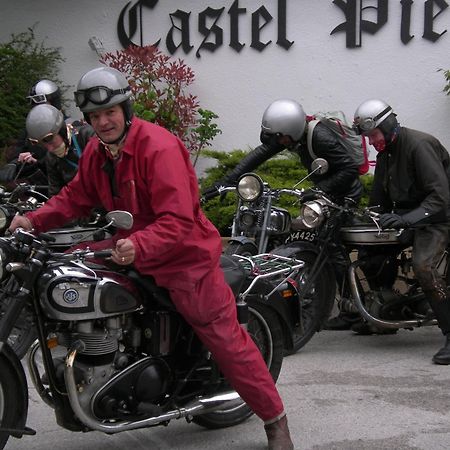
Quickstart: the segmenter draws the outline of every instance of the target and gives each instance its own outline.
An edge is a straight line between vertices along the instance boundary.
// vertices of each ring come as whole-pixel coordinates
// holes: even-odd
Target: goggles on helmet
[[[32,104],[43,104],[47,103],[47,96],[44,94],[36,94],[34,95],[30,95],[26,97],[30,102]]]
[[[42,144],[50,144],[58,133],[48,133],[48,134],[39,139],[28,138],[29,142],[33,144],[33,145]]]
[[[77,107],[81,108],[85,106],[89,101],[96,105],[103,105],[109,102],[113,96],[120,94],[125,94],[126,92],[132,90],[130,86],[121,89],[113,90],[105,86],[97,86],[86,89],[80,90],[74,92],[74,96]]]
[[[374,117],[368,117],[363,119],[359,118],[355,121],[355,125],[357,129],[360,133],[365,133],[369,132],[375,128],[380,124],[376,123],[382,118],[392,112],[392,108],[389,106]]]

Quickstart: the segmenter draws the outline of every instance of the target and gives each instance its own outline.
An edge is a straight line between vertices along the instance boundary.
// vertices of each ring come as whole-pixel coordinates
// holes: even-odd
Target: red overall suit
[[[92,207],[101,205],[108,211],[119,209],[133,213],[134,223],[132,230],[119,230],[113,241],[127,237],[134,243],[136,253],[134,265],[141,274],[152,274],[159,286],[167,288],[176,307],[212,354],[226,378],[257,415],[265,421],[270,421],[283,414],[283,404],[259,351],[248,334],[238,323],[234,296],[225,281],[219,262],[221,251],[221,240],[217,230],[206,218],[199,205],[198,182],[184,145],[165,129],[137,118],[133,118],[120,157],[115,164],[112,183],[106,170],[113,162],[97,138],[91,139],[80,158],[78,173],[73,180],[41,208],[27,215],[38,233],[60,226],[76,217],[86,216]]]

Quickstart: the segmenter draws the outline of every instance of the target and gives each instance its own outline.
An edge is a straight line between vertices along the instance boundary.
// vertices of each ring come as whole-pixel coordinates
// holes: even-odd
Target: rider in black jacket
[[[219,186],[234,185],[242,174],[252,171],[261,164],[285,149],[295,152],[299,157],[304,167],[311,173],[313,158],[308,149],[307,140],[308,127],[307,123],[308,119],[301,105],[295,101],[287,99],[282,99],[272,102],[263,113],[260,138],[262,144],[249,153],[232,171],[210,188],[203,192],[204,197],[213,196]],[[316,186],[340,204],[344,203],[344,198],[350,198],[358,203],[362,195],[363,188],[359,178],[359,167],[337,136],[323,124],[319,122],[313,129],[312,142],[315,157],[323,158],[328,162],[329,168],[325,174],[312,173],[310,179]],[[342,330],[351,328],[354,323],[360,320],[360,315],[354,311],[345,311],[341,306],[349,295],[344,284],[348,257],[343,254],[342,248],[336,243],[336,249],[333,253],[332,257],[341,295],[339,303],[340,312],[338,316],[331,319],[325,324],[325,328]]]
[[[301,105],[292,100],[282,99],[272,102],[263,113],[260,138],[262,144],[251,152],[228,174],[213,187],[203,193],[214,192],[219,185],[234,185],[242,174],[254,170],[261,164],[282,151],[287,149],[298,154],[302,163],[310,173],[313,159],[308,150],[306,137],[307,131],[307,117]],[[313,173],[310,178],[316,186],[332,197],[338,202],[342,202],[345,196],[359,201],[363,189],[359,177],[359,168],[335,134],[319,122],[313,131],[312,142],[316,156],[326,159],[329,165],[328,171],[324,174]]]
[[[437,139],[428,134],[400,126],[391,107],[383,101],[374,99],[363,102],[355,111],[355,124],[363,135],[367,135],[371,144],[375,147],[378,153],[370,204],[379,205],[381,210],[380,225],[384,228],[402,228],[414,226],[413,258],[413,270],[435,314],[438,324],[446,338],[445,346],[433,356],[433,363],[450,365],[450,300],[446,283],[438,273],[437,267],[448,243],[450,218],[450,158],[448,152]]]

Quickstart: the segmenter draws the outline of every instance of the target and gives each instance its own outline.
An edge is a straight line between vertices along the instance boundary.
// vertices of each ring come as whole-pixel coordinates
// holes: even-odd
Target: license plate
[[[304,241],[313,242],[316,240],[317,236],[315,232],[311,231],[297,231],[299,232],[294,232],[289,235],[286,239],[284,243],[286,244],[297,241]]]

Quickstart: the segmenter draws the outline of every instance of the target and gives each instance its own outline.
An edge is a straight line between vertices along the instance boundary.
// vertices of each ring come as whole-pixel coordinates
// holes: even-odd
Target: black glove
[[[379,221],[381,228],[393,228],[397,229],[399,228],[403,228],[408,225],[407,224],[403,217],[397,214],[393,213],[385,213],[380,216]]]
[[[304,190],[301,197],[301,201],[304,202],[315,200],[318,198],[318,192],[313,189],[307,189],[305,190]]]
[[[222,192],[222,193],[219,192],[219,188],[226,187],[231,185],[219,180],[219,181],[215,182],[213,185],[202,192],[201,202],[204,202],[212,199],[220,195],[220,199],[221,201],[225,198],[226,194],[226,192]]]

